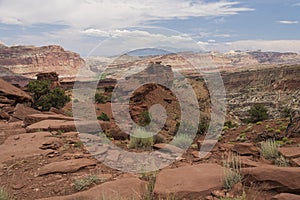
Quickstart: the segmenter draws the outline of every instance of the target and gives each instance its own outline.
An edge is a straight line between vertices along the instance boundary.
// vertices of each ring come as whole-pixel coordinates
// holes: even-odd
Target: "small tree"
[[[40,98],[42,96],[50,92],[50,81],[46,80],[32,80],[34,81],[30,81],[28,85],[28,91],[32,93],[33,95],[34,101],[37,102]]]
[[[209,127],[209,120],[206,118],[201,118],[201,119],[198,126],[198,134],[201,135],[205,134],[207,131]]]
[[[268,110],[265,108],[266,107],[260,104],[257,104],[253,106],[249,109],[248,113],[249,115],[248,122],[254,123],[268,119]]]
[[[32,93],[33,93],[34,101],[34,107],[44,111],[48,111],[52,107],[54,107],[58,109],[62,108],[66,103],[70,101],[70,99],[65,93],[64,89],[60,88],[50,89],[50,81],[44,80],[34,80],[29,82],[28,86],[28,90]]]

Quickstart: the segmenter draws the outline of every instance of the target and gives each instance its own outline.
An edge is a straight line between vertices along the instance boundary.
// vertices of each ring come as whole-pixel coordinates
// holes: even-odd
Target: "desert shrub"
[[[36,102],[36,106],[41,109],[41,110],[46,111],[50,110],[51,107],[54,107],[58,109],[62,108],[66,103],[70,101],[70,99],[66,94],[65,96],[65,91],[61,88],[56,88],[52,90],[50,90],[50,92],[40,97],[38,101]]]
[[[198,126],[198,132],[196,132],[200,135],[202,135],[206,133],[209,127],[209,120],[206,118],[201,118]]]
[[[257,104],[253,106],[248,110],[249,117],[247,121],[253,123],[254,123],[268,119],[268,111],[265,107],[265,106],[258,104]]]
[[[260,151],[262,156],[267,159],[273,160],[277,158],[279,156],[278,145],[276,142],[277,141],[272,140],[269,140],[265,141],[261,143],[261,147]]]
[[[232,121],[226,121],[224,124],[224,128],[225,126],[228,127],[230,129],[236,127],[236,123],[235,125]]]
[[[2,187],[0,187],[0,200],[10,200],[11,199],[10,196],[6,190]]]
[[[180,148],[185,149],[187,148],[192,144],[193,140],[188,134],[177,134],[173,139],[170,144]]]
[[[47,80],[33,80],[28,83],[28,87],[27,87],[29,92],[33,93],[33,95],[34,101],[38,101],[39,98],[44,95],[50,92],[50,88],[51,82]]]
[[[110,119],[106,113],[102,112],[100,116],[97,117],[98,120],[106,121],[110,121]]]
[[[281,155],[282,156],[280,156],[275,159],[275,165],[276,165],[280,167],[289,167],[290,165],[290,164],[289,160],[285,158],[285,157]]]
[[[151,119],[149,111],[143,111],[140,115],[140,121],[139,119],[140,125],[145,126],[149,125],[151,123]]]
[[[129,148],[139,148],[148,149],[152,147],[154,143],[154,140],[152,134],[144,129],[140,128],[137,128],[134,133],[130,136],[130,141]]]
[[[94,98],[95,102],[95,103],[104,104],[107,102],[107,97],[102,94],[98,93],[96,93]]]
[[[75,180],[74,184],[75,190],[80,191],[81,191],[88,188],[90,186],[94,184],[96,184],[102,181],[98,177],[94,175],[90,175],[88,176],[87,177]]]
[[[257,124],[255,125],[261,125],[263,123],[259,121],[255,123]]]
[[[226,189],[230,189],[237,183],[241,182],[242,180],[242,176],[240,172],[241,168],[241,161],[239,156],[235,155],[230,155],[227,160],[223,161],[224,169],[224,188]]]
[[[291,109],[287,107],[286,107],[284,108],[283,108],[281,112],[281,116],[285,118],[290,117],[291,113]]]
[[[70,101],[70,99],[65,93],[64,89],[60,88],[51,89],[50,86],[50,81],[44,80],[34,80],[29,82],[28,87],[28,91],[32,93],[34,99],[34,103],[33,107],[44,111],[48,111],[51,107],[54,107],[58,109],[62,108],[66,103]]]

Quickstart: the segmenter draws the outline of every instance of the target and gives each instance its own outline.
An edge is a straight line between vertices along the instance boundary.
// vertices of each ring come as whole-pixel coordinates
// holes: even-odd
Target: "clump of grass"
[[[282,156],[280,156],[275,159],[275,165],[276,165],[280,167],[289,167],[290,165],[290,164],[289,160],[285,158],[285,157],[281,155]]]
[[[7,191],[2,187],[0,187],[0,200],[10,200],[11,198]]]
[[[224,188],[226,189],[230,189],[236,184],[242,181],[242,176],[240,172],[241,168],[241,161],[239,156],[237,155],[230,155],[227,160],[226,159],[223,163],[224,167]]]
[[[261,143],[261,149],[260,151],[262,156],[267,159],[272,160],[274,160],[279,156],[278,145],[275,140],[268,140]]]
[[[234,198],[230,197],[221,197],[220,200],[248,200],[246,193],[245,192],[241,195],[243,196],[233,197]]]
[[[101,178],[100,180],[96,175],[90,175],[84,178],[75,180],[74,185],[76,191],[81,191],[86,189],[90,186],[94,184],[96,184],[100,182],[101,182]]]
[[[154,143],[154,140],[152,134],[144,129],[140,128],[139,128],[132,134],[134,135],[130,136],[130,141],[129,148],[139,148],[148,149],[152,147]]]
[[[184,149],[186,149],[192,144],[193,140],[189,135],[185,134],[177,134],[174,138],[170,144],[171,144],[177,147]]]

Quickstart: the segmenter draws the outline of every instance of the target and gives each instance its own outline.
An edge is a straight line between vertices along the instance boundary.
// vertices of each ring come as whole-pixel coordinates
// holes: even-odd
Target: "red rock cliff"
[[[0,66],[5,67],[18,74],[23,75],[27,77],[34,77],[37,73],[44,72],[51,72],[55,71],[61,76],[65,76],[69,77],[75,76],[79,68],[85,66],[85,61],[81,58],[79,54],[69,51],[65,51],[62,47],[54,45],[49,46],[38,47],[30,46],[14,46],[10,47],[4,46],[0,46]]]

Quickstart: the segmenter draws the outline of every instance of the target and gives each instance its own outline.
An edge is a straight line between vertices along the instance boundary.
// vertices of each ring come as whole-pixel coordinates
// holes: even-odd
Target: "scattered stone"
[[[268,185],[263,189],[268,190],[274,190],[280,192],[286,192],[299,193],[300,191],[300,168],[290,167],[278,167],[271,165],[263,165],[263,166],[251,168],[245,168],[241,169],[241,172],[243,176],[244,176],[246,181],[251,181],[263,183],[265,183]]]
[[[279,150],[280,154],[287,158],[296,158],[300,157],[300,147],[281,147],[283,148],[279,148]]]
[[[75,172],[85,167],[90,166],[96,165],[98,163],[94,160],[88,159],[82,158],[84,159],[78,159],[70,160],[55,162],[48,164],[40,168],[40,169],[38,172],[38,176],[47,175],[47,174],[56,173],[70,173]]]
[[[237,183],[237,185],[236,183],[228,193],[227,195],[230,197],[233,197],[242,196],[244,191],[243,188],[243,187],[242,183]]]
[[[205,197],[205,196],[210,194],[214,190],[223,188],[223,169],[221,166],[214,164],[200,164],[202,165],[197,165],[180,167],[175,169],[170,169],[162,170],[157,176],[154,191],[155,194],[162,197],[166,197],[171,194],[173,194],[180,199],[186,198],[190,199],[194,199],[199,198],[199,196]]]
[[[271,200],[300,200],[300,196],[295,194],[283,193],[276,195],[271,198]]]
[[[165,151],[170,152],[176,154],[180,154],[184,152],[184,149],[179,148],[173,145],[162,143],[157,144],[153,145],[154,149],[160,149],[161,151]]]
[[[14,140],[19,140],[20,138],[20,136],[16,136],[15,135]]]
[[[221,190],[215,190],[211,193],[213,197],[222,198],[224,198],[226,196],[225,191]]]
[[[50,149],[55,150],[59,149],[62,145],[62,144],[59,138],[50,138],[47,142],[43,143],[41,147],[39,148],[44,150],[46,149]]]

